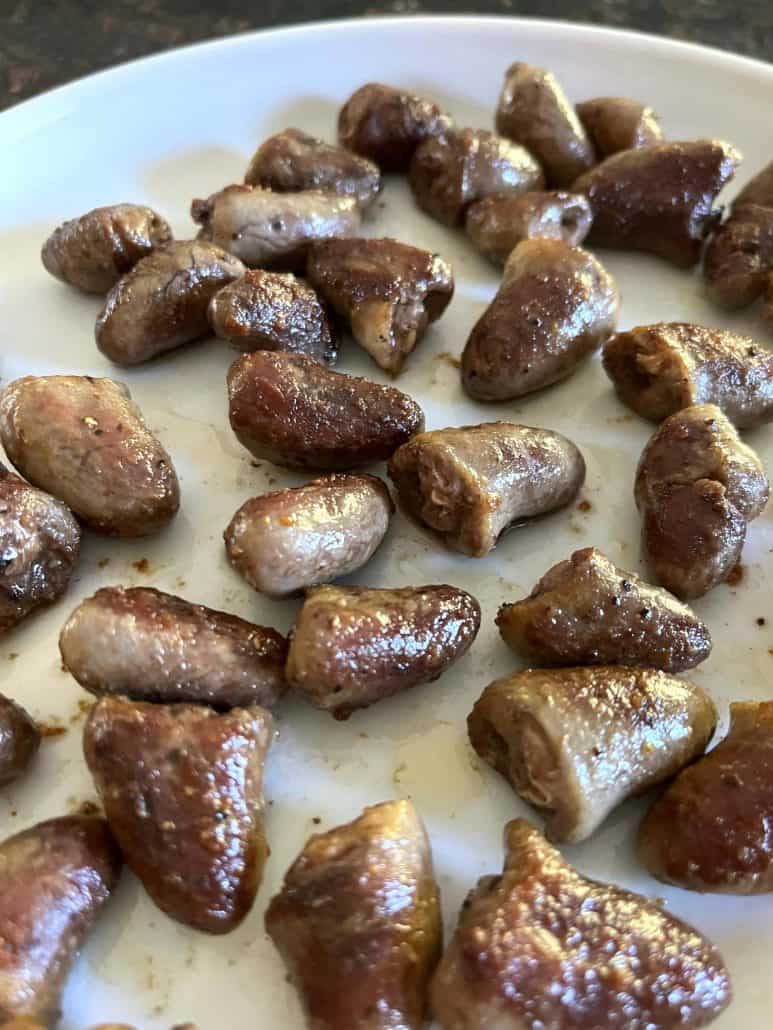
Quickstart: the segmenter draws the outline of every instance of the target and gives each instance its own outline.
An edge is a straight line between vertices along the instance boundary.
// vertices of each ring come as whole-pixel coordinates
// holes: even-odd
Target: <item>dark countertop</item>
[[[381,3],[364,0],[111,0],[106,5],[103,0],[0,0],[0,110],[55,85],[123,61],[188,43],[247,30],[324,19],[386,14],[452,13],[502,14],[550,17],[635,29],[715,46],[773,62],[773,0],[547,0],[390,0]]]

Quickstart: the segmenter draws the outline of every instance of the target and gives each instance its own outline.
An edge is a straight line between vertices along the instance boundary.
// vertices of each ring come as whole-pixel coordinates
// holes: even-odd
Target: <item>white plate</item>
[[[148,202],[169,217],[178,236],[192,235],[189,201],[240,179],[254,147],[269,134],[292,124],[333,140],[338,107],[355,88],[371,79],[400,84],[436,99],[464,125],[490,126],[503,71],[516,58],[553,68],[573,100],[620,92],[654,104],[669,138],[724,136],[744,151],[743,181],[770,159],[769,123],[773,68],[717,52],[641,36],[549,22],[464,18],[415,18],[330,24],[238,37],[123,66],[28,102],[0,116],[0,295],[2,307],[0,373],[4,381],[26,373],[88,373],[123,378],[173,456],[182,480],[183,508],[172,530],[150,540],[123,544],[87,535],[75,582],[65,600],[1,640],[0,690],[21,700],[37,717],[69,727],[66,735],[46,743],[34,772],[0,797],[2,837],[95,796],[80,750],[79,687],[60,669],[56,634],[73,605],[103,584],[148,584],[288,630],[298,604],[269,602],[251,591],[225,563],[220,533],[246,497],[302,479],[267,465],[256,471],[228,428],[224,375],[233,355],[221,342],[202,342],[132,372],[116,371],[95,349],[91,329],[100,302],[55,282],[41,267],[38,248],[53,226],[96,205],[127,200]],[[455,265],[458,292],[448,312],[416,350],[398,384],[424,404],[429,429],[505,417],[564,431],[587,456],[589,513],[569,510],[511,534],[483,561],[447,553],[398,515],[380,553],[354,580],[376,586],[447,582],[470,589],[483,603],[483,628],[471,653],[440,681],[357,714],[343,725],[297,702],[283,703],[267,773],[271,856],[256,906],[242,927],[228,937],[210,939],[173,923],[157,910],[128,873],[71,977],[65,999],[64,1030],[80,1030],[107,1019],[155,1030],[190,1019],[203,1030],[302,1027],[300,1009],[262,925],[265,905],[309,833],[352,819],[364,805],[397,796],[412,796],[430,830],[449,932],[465,892],[480,875],[500,869],[502,826],[524,809],[501,778],[473,759],[463,720],[484,685],[516,664],[494,630],[497,605],[525,594],[547,568],[579,546],[597,545],[621,565],[639,570],[639,527],[632,497],[634,463],[653,428],[620,406],[596,359],[564,384],[505,408],[473,404],[461,392],[458,372],[442,355],[460,352],[470,328],[497,287],[497,275],[466,242],[416,210],[402,181],[390,181],[368,231],[438,250]],[[773,897],[739,900],[667,890],[637,867],[632,845],[642,802],[620,808],[590,842],[566,850],[583,872],[659,897],[716,941],[730,965],[737,996],[721,1027],[761,1027],[770,1023],[769,957],[773,946]],[[694,606],[716,636],[713,657],[693,674],[721,705],[723,732],[729,700],[771,696],[773,621],[759,629],[756,618],[771,615],[763,568],[773,544],[770,512],[753,523],[745,553],[746,574],[736,590],[722,585]],[[652,258],[610,252],[601,256],[623,289],[622,326],[676,318],[756,332],[754,317],[726,317],[704,302],[700,280]],[[355,345],[343,348],[339,368],[385,380]],[[769,429],[748,435],[765,460],[773,458]],[[143,575],[132,565],[145,557],[151,570]]]

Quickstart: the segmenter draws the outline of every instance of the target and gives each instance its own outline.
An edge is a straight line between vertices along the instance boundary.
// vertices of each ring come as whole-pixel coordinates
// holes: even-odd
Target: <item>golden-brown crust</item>
[[[355,821],[311,838],[285,876],[282,889],[271,901],[266,916],[266,929],[279,950],[298,991],[312,1030],[420,1030],[424,1025],[428,980],[439,958],[442,945],[442,931],[438,889],[434,879],[429,839],[411,801],[398,801],[368,807]]]

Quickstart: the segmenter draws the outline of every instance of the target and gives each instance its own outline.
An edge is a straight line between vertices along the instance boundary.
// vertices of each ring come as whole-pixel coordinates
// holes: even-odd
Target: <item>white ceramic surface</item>
[[[267,465],[256,470],[228,427],[224,374],[234,354],[221,342],[204,341],[130,372],[115,370],[96,350],[91,329],[100,302],[53,281],[40,266],[39,246],[55,224],[97,205],[126,200],[148,202],[168,217],[179,238],[192,234],[189,201],[240,179],[254,147],[268,134],[292,124],[333,139],[337,109],[354,88],[371,79],[407,86],[440,102],[463,124],[490,126],[503,71],[516,58],[553,68],[573,100],[618,93],[644,99],[658,110],[669,138],[725,137],[745,153],[741,183],[769,160],[773,68],[706,49],[636,35],[549,22],[486,19],[414,18],[319,25],[228,39],[124,66],[30,101],[0,116],[0,375],[4,382],[22,374],[69,372],[113,375],[127,382],[151,424],[171,451],[182,480],[183,508],[172,530],[145,541],[121,544],[87,534],[75,581],[65,600],[0,640],[0,690],[17,698],[39,718],[67,726],[67,734],[46,742],[34,772],[0,796],[0,836],[66,811],[95,795],[79,749],[84,695],[60,667],[56,634],[73,605],[103,584],[148,584],[288,630],[298,604],[269,602],[252,592],[225,562],[220,533],[246,497],[302,478]],[[452,306],[415,352],[398,384],[423,403],[429,429],[502,417],[561,430],[575,440],[587,458],[589,511],[569,510],[512,533],[483,561],[447,553],[398,515],[379,554],[353,581],[379,586],[447,582],[470,589],[483,603],[483,628],[470,654],[440,681],[378,705],[342,724],[297,702],[283,703],[267,771],[268,829],[272,852],[256,906],[239,931],[213,940],[168,921],[128,873],[84,952],[67,987],[62,1030],[81,1030],[105,1019],[157,1030],[191,1019],[203,1030],[302,1027],[299,1006],[263,928],[263,908],[309,833],[352,819],[366,803],[412,796],[430,830],[449,932],[463,896],[479,875],[500,869],[502,825],[525,810],[498,776],[477,762],[467,743],[464,718],[484,685],[516,664],[494,630],[497,604],[523,595],[549,566],[578,547],[595,544],[621,565],[639,570],[639,526],[632,497],[634,463],[653,428],[622,408],[596,359],[565,383],[519,403],[490,408],[467,400],[448,355],[459,355],[469,330],[496,289],[497,275],[465,241],[416,210],[402,181],[389,181],[367,230],[437,250],[453,262],[458,286]],[[692,921],[720,945],[734,977],[736,1000],[718,1027],[759,1028],[770,1025],[773,898],[738,900],[667,890],[642,873],[632,848],[642,802],[620,808],[592,840],[566,851],[583,872],[665,899],[668,909]],[[713,657],[693,674],[721,706],[723,732],[730,699],[771,697],[773,625],[765,581],[773,544],[773,507],[751,527],[739,587],[721,586],[695,605],[715,636]],[[647,257],[606,252],[602,257],[624,293],[621,326],[675,318],[757,332],[753,316],[727,317],[705,303],[699,278]],[[363,353],[352,343],[344,346],[338,368],[385,381]],[[773,459],[770,429],[747,436],[764,459]]]

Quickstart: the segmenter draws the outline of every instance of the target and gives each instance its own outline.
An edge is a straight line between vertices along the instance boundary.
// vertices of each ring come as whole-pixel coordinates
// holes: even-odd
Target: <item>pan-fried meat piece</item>
[[[575,497],[585,478],[585,463],[579,451],[571,441],[556,432],[503,422],[423,432],[397,450],[389,462],[388,472],[396,487],[400,502],[409,513],[440,535],[450,548],[475,557],[482,557],[494,547],[503,533],[524,520],[564,507]]]
[[[526,821],[518,818],[505,827],[506,856],[502,875],[483,877],[467,898],[455,933],[430,987],[432,1008],[443,1030],[595,1030],[606,1028],[685,1030],[708,1025],[729,1005],[733,993],[728,972],[717,949],[694,928],[665,911],[661,905],[633,892],[583,877]]]
[[[773,419],[773,355],[753,339],[724,330],[711,329],[687,323],[658,323],[617,333],[606,342],[603,354],[604,367],[621,400],[641,416],[658,422],[683,408],[704,404],[715,404],[739,429],[752,428]]]
[[[168,453],[149,429],[125,385],[110,379],[85,376],[26,376],[11,383],[0,393],[0,439],[9,459],[28,481],[63,501],[90,528],[100,533],[124,537],[137,537],[152,534],[167,525],[179,510],[180,494],[177,476]]]
[[[233,930],[250,912],[269,851],[263,828],[263,769],[272,734],[271,714],[257,706],[218,714],[208,707],[187,704],[161,705],[133,702],[123,698],[103,697],[93,708],[84,729],[84,752],[112,830],[128,863],[160,909],[183,924],[208,933],[221,934]]]
[[[767,504],[770,486],[757,454],[741,441],[734,427],[715,405],[700,405],[681,410],[663,422],[649,442],[640,459],[635,482],[635,500],[642,517],[642,549],[657,581],[681,598],[697,598],[727,578],[740,559],[748,522],[757,517]]]
[[[659,879],[690,890],[746,895],[773,892],[773,845],[769,829],[773,813],[773,702],[743,702],[730,705],[730,728],[727,736],[707,755],[684,770],[655,803],[640,826],[639,853],[646,868]]]
[[[303,353],[319,361],[332,364],[337,356],[337,345],[335,331],[327,312],[314,291],[304,282],[291,275],[257,269],[250,271],[215,294],[208,307],[209,323],[218,337],[226,340],[241,351],[272,350]]]
[[[207,308],[212,297],[224,286],[242,275],[246,270],[243,264],[225,250],[201,240],[173,242],[158,248],[141,260],[110,289],[96,323],[95,336],[98,349],[115,364],[133,366],[208,334]]]
[[[665,142],[638,149],[622,151],[606,159],[573,183],[572,191],[587,194],[593,213],[593,222],[588,238],[589,245],[650,252],[682,268],[689,268],[699,261],[703,240],[719,220],[720,214],[713,206],[719,192],[734,174],[741,157],[732,146],[721,141],[700,140],[691,142]]]
[[[641,148],[662,141],[663,133],[656,114],[652,108],[629,98],[615,97],[599,97],[577,104],[575,110],[601,160],[621,151]]]
[[[582,243],[590,228],[592,217],[589,203],[584,196],[561,191],[537,192],[517,194],[499,194],[488,196],[472,205],[468,210],[465,222],[466,233],[479,251],[495,264],[504,265],[514,248],[524,240],[536,238],[561,240],[571,247],[577,247]]]
[[[311,248],[308,265],[308,278],[320,294],[347,322],[355,339],[381,368],[394,375],[399,373],[407,356],[413,351],[429,324],[441,316],[453,296],[454,282],[451,267],[437,255],[392,239],[355,239],[327,240]]]
[[[309,1027],[315,1030],[423,1030],[429,981],[442,949],[442,931],[439,892],[434,877],[430,842],[412,801],[393,801],[367,807],[358,819],[325,833],[312,836],[286,874],[282,888],[272,900],[266,914],[266,929],[281,955],[301,999]]]
[[[25,1019],[52,1027],[61,1016],[61,997],[69,972],[91,929],[118,882],[122,864],[120,854],[104,819],[81,816],[68,816],[42,822],[5,840],[0,846],[0,1022]]]
[[[570,559],[553,566],[537,584],[529,596],[515,603],[500,606],[496,621],[503,638],[513,650],[531,664],[541,666],[608,665],[644,666],[670,672],[679,672],[696,666],[709,656],[712,644],[708,628],[689,607],[664,590],[646,583],[634,574],[618,568],[595,547],[574,551]]]
[[[424,428],[424,416],[421,409],[410,397],[396,389],[331,371],[304,355],[263,352],[259,351],[239,358],[231,367],[228,374],[231,425],[239,441],[255,456],[285,467],[326,471],[344,471],[360,465],[388,459],[398,447]]]
[[[292,631],[286,670],[288,683],[314,705],[331,713],[337,719],[347,719],[353,712],[406,689],[436,680],[471,647],[480,627],[480,606],[473,596],[458,588],[443,585],[394,589],[319,586],[309,592]]]
[[[461,223],[466,209],[470,204],[492,194],[513,195],[545,187],[541,166],[524,147],[486,130],[464,129],[440,139],[430,139],[421,144],[414,153],[410,166],[409,181],[418,206],[446,225],[453,226]]]
[[[436,104],[399,89],[381,84],[369,83],[356,90],[340,110],[338,122],[338,138],[342,146],[375,162],[383,172],[403,172],[408,170],[411,158],[417,146],[427,138],[442,138],[453,128],[452,120]]]
[[[66,590],[79,553],[81,534],[79,525],[67,506],[48,494],[26,483],[0,463],[0,635],[15,626],[39,606],[55,602]]]
[[[513,399],[546,387],[571,375],[585,358],[597,350],[615,329],[620,298],[614,279],[592,255],[561,240],[531,239],[518,244],[507,260],[501,287],[494,299],[472,329],[462,356],[462,382],[467,393],[476,400],[502,400]]]
[[[198,702],[222,709],[252,705],[273,706],[285,691],[284,668],[288,642],[276,631],[151,588],[103,588],[78,606],[62,629],[59,644],[63,665],[84,688],[97,695],[117,694],[143,701],[170,702]]]
[[[131,204],[118,204],[95,209],[58,227],[45,242],[41,255],[44,268],[55,277],[88,292],[104,294],[142,258],[172,239],[172,232],[166,221],[149,207]]]
[[[297,192],[307,190],[317,190],[353,197],[363,209],[375,200],[381,189],[381,177],[379,168],[375,163],[340,146],[331,145],[296,128],[289,128],[270,137],[258,148],[251,161],[245,177],[245,183],[279,192]]]
[[[356,234],[361,222],[361,210],[355,198],[314,190],[291,193],[280,193],[248,185],[231,185],[203,200],[193,200],[190,213],[194,221],[202,226],[198,236],[223,248],[252,268],[256,267],[295,271],[304,269],[309,247],[312,241]]]
[[[18,779],[26,770],[38,752],[41,736],[38,727],[23,707],[11,699],[0,694],[0,786],[4,786]]]
[[[386,485],[374,475],[332,474],[295,488],[271,492],[249,500],[239,508],[224,534],[228,558],[232,565],[254,588],[275,598],[282,598],[349,574],[364,565],[379,547],[387,531],[394,507]]]
[[[496,114],[496,128],[499,133],[521,144],[541,162],[549,185],[555,187],[568,187],[584,172],[593,166],[595,157],[591,143],[580,120],[554,75],[544,69],[517,61],[507,71]]]
[[[747,306],[762,296],[773,273],[773,208],[750,204],[739,206],[735,204],[730,216],[712,235],[705,250],[703,270],[711,299],[726,308],[735,309]]]
[[[485,689],[468,718],[469,739],[479,755],[505,777],[519,796],[545,812],[548,837],[555,841],[577,842],[588,838],[620,803],[668,780],[703,753],[715,729],[717,714],[711,699],[697,686],[654,669],[603,666],[548,670],[528,669],[494,682]]]

